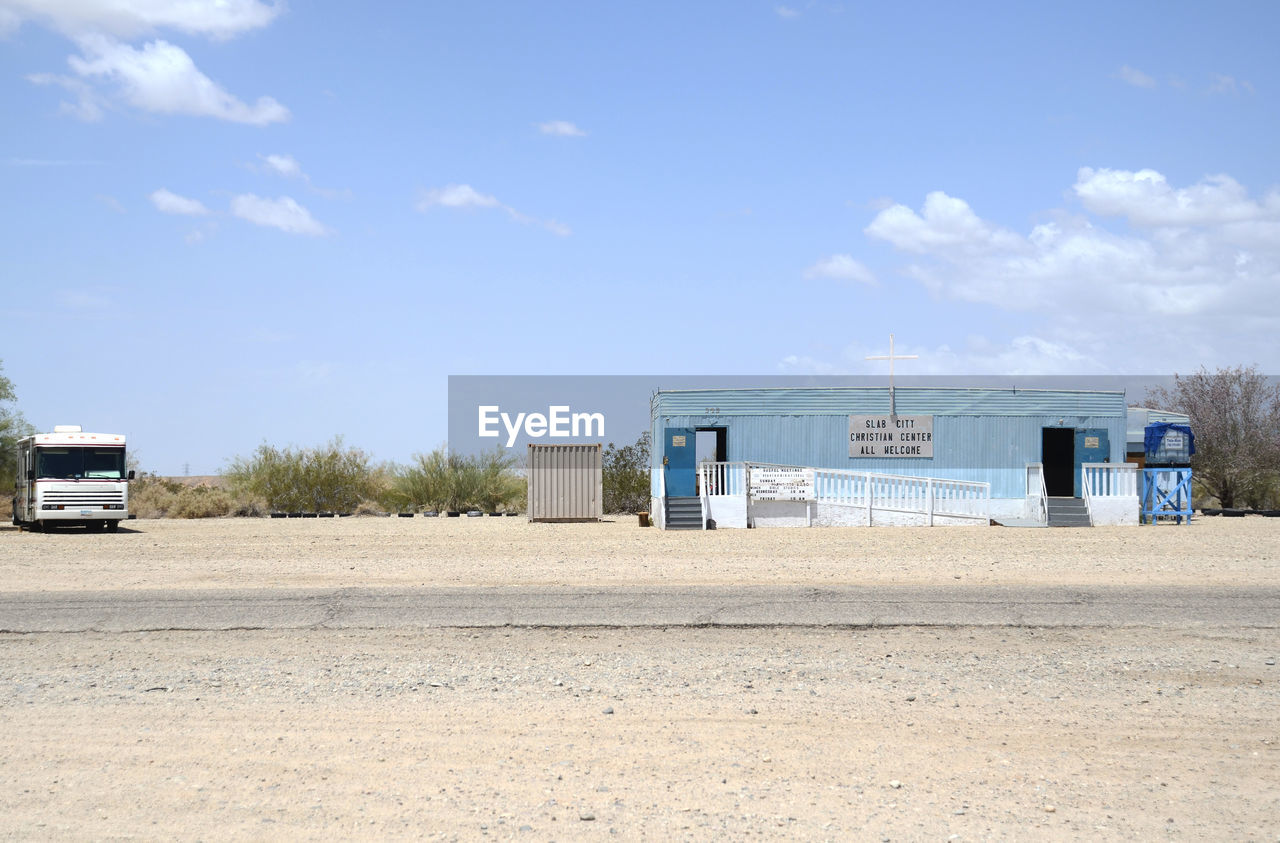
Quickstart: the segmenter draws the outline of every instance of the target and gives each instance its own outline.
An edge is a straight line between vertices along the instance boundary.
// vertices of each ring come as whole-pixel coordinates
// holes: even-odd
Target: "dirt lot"
[[[86,533],[76,528],[47,535],[0,527],[0,582],[8,591],[135,588],[533,585],[828,584],[941,583],[959,579],[967,584],[1098,584],[1280,585],[1280,518],[1198,519],[1190,526],[1124,527],[1066,530],[999,528],[837,528],[668,532],[638,527],[634,517],[598,524],[530,524],[522,518],[416,518],[137,520],[115,534]]]
[[[535,840],[608,838],[989,839],[1280,839],[1280,629],[970,629],[796,629],[287,631],[0,636],[0,836],[18,839],[518,838]],[[536,526],[514,519],[134,522],[129,533],[40,535],[0,529],[0,578],[4,591],[218,587],[543,584],[900,583],[1277,585],[1277,521],[1204,519],[1191,526],[1105,530],[919,529],[786,530],[664,534],[623,521],[600,525]]]

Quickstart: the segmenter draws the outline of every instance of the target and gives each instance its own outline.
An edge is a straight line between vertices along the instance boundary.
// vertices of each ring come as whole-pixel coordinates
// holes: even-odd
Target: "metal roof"
[[[672,415],[712,415],[716,416],[775,415],[887,414],[889,410],[888,387],[802,387],[791,388],[660,390],[652,396],[651,407],[653,417]],[[1105,417],[1125,415],[1124,391],[1045,390],[1041,389],[896,387],[895,408],[899,415],[1043,416],[1058,415]]]

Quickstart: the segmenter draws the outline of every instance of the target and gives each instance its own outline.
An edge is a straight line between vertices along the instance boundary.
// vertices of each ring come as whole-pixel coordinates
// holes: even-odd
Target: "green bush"
[[[650,465],[650,433],[645,431],[633,445],[617,448],[610,442],[603,454],[603,508],[606,513],[631,513],[649,510],[651,498]]]
[[[380,498],[385,490],[385,477],[382,471],[371,466],[368,455],[359,448],[344,447],[339,435],[325,445],[315,448],[279,449],[264,443],[248,458],[238,457],[232,460],[225,474],[237,496],[260,500],[273,510],[353,512],[364,500]]]
[[[415,510],[432,509],[439,511],[518,511],[524,506],[525,480],[515,469],[516,461],[501,449],[476,457],[451,454],[443,446],[427,454],[416,454],[411,465],[397,468],[393,471],[391,489],[387,497],[394,508]]]

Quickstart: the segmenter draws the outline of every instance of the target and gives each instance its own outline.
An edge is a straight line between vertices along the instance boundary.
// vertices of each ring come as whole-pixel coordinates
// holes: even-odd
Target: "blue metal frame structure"
[[[1190,524],[1192,515],[1192,498],[1191,489],[1192,471],[1190,467],[1173,468],[1143,468],[1143,486],[1141,500],[1141,522],[1155,524],[1163,517],[1173,517],[1178,524]]]

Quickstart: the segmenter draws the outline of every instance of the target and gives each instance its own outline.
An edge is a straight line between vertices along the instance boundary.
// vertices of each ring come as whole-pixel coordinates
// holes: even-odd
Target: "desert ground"
[[[522,518],[412,518],[128,520],[117,534],[87,533],[75,527],[50,535],[0,527],[0,580],[5,591],[176,588],[553,585],[884,584],[1061,584],[1280,585],[1280,518],[1197,518],[1192,524],[1063,530],[989,527],[919,528],[896,527],[690,531],[666,531],[639,527],[636,517],[619,517],[601,523],[567,524],[530,523]]]
[[[0,635],[0,836],[15,839],[672,839],[1280,839],[1280,629],[1209,626],[1185,629],[916,628],[269,630]],[[117,534],[33,534],[0,528],[0,590],[7,593],[210,588],[770,584],[1143,585],[1269,587],[1280,585],[1280,520],[1200,518],[1190,526],[1064,530],[993,528],[867,528],[663,533],[621,518],[605,524],[541,525],[518,519],[365,519],[134,521]]]

